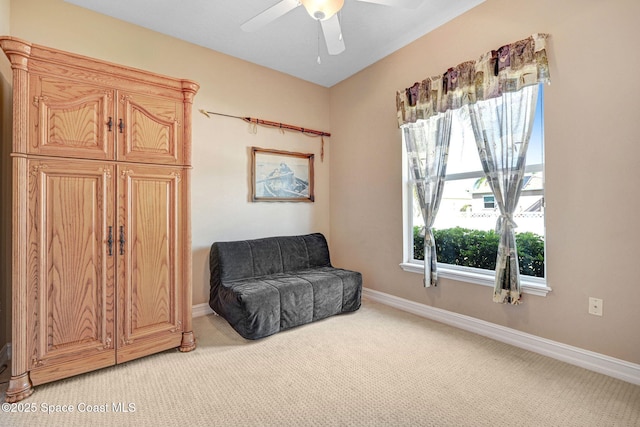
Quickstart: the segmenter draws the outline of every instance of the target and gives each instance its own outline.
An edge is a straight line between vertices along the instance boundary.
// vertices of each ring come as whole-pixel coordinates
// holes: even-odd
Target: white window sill
[[[490,287],[494,287],[495,277],[495,273],[480,269],[476,269],[468,267],[462,267],[439,263],[437,266],[438,277],[471,283]],[[546,296],[552,289],[546,285],[546,279],[528,276],[521,276],[521,287],[523,293],[541,296]],[[424,273],[424,264],[415,262],[400,263],[400,267],[405,271],[422,274]]]

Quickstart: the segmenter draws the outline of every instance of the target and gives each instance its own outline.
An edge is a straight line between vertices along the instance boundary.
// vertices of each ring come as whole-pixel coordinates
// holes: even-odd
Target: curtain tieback
[[[431,230],[425,227],[424,230],[424,238],[425,246],[431,246],[433,242],[432,241],[432,234]]]
[[[502,234],[503,230],[506,225],[510,226],[511,230],[517,228],[517,225],[513,219],[514,218],[510,215],[501,214],[497,221],[496,230],[497,233]]]

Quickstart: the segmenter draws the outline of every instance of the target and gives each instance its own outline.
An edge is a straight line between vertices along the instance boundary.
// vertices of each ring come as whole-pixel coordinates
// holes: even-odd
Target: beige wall
[[[633,43],[640,38],[635,20],[640,14],[640,4],[635,0],[608,2],[592,0],[539,0],[490,0],[331,89],[324,88],[55,0],[11,0],[11,34],[29,41],[168,75],[196,80],[202,85],[193,107],[235,115],[257,117],[330,131],[324,164],[319,161],[320,141],[263,128],[254,136],[240,120],[194,114],[192,207],[195,305],[208,301],[208,248],[212,241],[319,231],[329,235],[334,265],[361,270],[370,288],[640,364],[638,261],[637,189],[640,152],[636,99],[640,86],[628,76],[640,63]],[[548,281],[553,290],[547,297],[525,296],[524,304],[515,307],[491,303],[491,288],[445,280],[436,289],[423,289],[420,275],[401,271],[402,241],[401,168],[400,134],[395,123],[395,91],[490,49],[536,32],[551,33],[549,52],[553,84],[545,89]],[[316,153],[316,202],[312,204],[249,204],[249,146],[266,147]],[[589,295],[604,299],[604,317],[596,317],[586,314]],[[10,79],[1,61],[0,72],[5,82]],[[615,95],[606,95],[603,90],[618,90]],[[0,1],[5,11],[8,0]]]
[[[362,271],[366,287],[425,304],[449,310],[560,342],[640,364],[640,267],[640,234],[638,185],[640,166],[638,103],[640,85],[634,71],[640,67],[638,51],[640,4],[637,0],[606,2],[590,0],[490,0],[331,89],[332,154],[331,173],[331,216],[332,256],[335,263]],[[522,306],[497,305],[491,301],[491,288],[443,279],[437,288],[422,288],[420,275],[402,271],[398,265],[402,256],[401,137],[395,121],[395,91],[409,86],[425,77],[442,73],[449,67],[536,32],[551,33],[548,51],[553,83],[545,89],[547,279],[553,291],[545,297],[526,295]],[[588,296],[604,299],[604,317],[596,317],[587,313]]]

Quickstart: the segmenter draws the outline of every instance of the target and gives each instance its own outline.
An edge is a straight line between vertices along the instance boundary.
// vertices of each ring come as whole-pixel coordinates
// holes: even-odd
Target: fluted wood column
[[[6,394],[6,402],[16,402],[32,394],[33,390],[29,375],[27,340],[27,278],[27,211],[28,189],[27,172],[28,114],[28,66],[31,49],[31,44],[12,38],[0,38],[0,45],[10,60],[13,71],[13,96],[12,157],[13,179],[12,208],[13,215],[12,224],[12,362],[12,374]]]
[[[184,224],[182,232],[184,237],[183,266],[185,271],[183,276],[186,282],[182,284],[183,299],[182,316],[184,320],[182,341],[179,351],[186,352],[195,349],[196,345],[195,339],[192,328],[192,246],[190,211],[187,215],[183,215]],[[187,148],[184,153],[184,162],[185,166],[184,177],[187,183],[185,190],[185,202],[186,206],[191,206],[191,189],[192,145],[191,141],[192,135],[192,108],[195,95],[199,88],[199,84],[187,80],[183,80],[182,84],[184,99],[184,118],[185,122],[183,128],[183,146]]]

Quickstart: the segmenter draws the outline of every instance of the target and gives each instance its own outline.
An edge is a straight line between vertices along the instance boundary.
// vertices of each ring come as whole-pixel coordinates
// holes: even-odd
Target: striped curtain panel
[[[432,116],[424,120],[402,126],[412,179],[415,183],[418,198],[425,226],[424,231],[424,286],[428,287],[437,285],[437,257],[435,243],[432,228],[442,196],[445,180],[448,151],[451,132],[452,110]]]
[[[534,118],[538,92],[538,85],[525,87],[516,92],[504,93],[501,97],[480,101],[468,107],[477,147],[483,169],[500,213],[496,226],[496,231],[500,236],[496,265],[496,277],[494,291],[494,302],[517,304],[521,301],[520,277],[515,232],[516,225],[513,215],[519,201],[525,169],[526,155]]]

